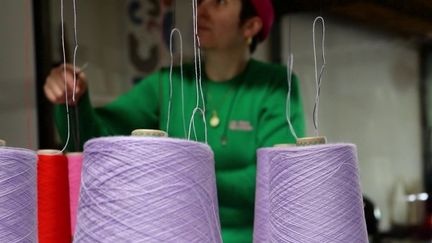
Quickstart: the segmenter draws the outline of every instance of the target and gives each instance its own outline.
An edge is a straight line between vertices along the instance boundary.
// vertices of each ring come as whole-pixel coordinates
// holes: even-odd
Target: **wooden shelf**
[[[292,13],[307,12],[319,12],[326,16],[330,16],[339,17],[353,21],[359,24],[368,26],[372,28],[410,38],[414,38],[421,41],[432,42],[432,0],[411,0],[407,1],[393,0],[362,0],[310,0],[306,1],[302,0],[274,0],[274,5],[278,16]]]

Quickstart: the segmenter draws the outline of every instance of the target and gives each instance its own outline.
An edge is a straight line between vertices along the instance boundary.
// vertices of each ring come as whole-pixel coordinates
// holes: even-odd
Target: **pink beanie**
[[[262,29],[259,35],[259,40],[261,41],[266,39],[271,29],[273,23],[274,17],[274,11],[271,0],[250,0],[256,11],[258,15],[261,19],[263,24]]]

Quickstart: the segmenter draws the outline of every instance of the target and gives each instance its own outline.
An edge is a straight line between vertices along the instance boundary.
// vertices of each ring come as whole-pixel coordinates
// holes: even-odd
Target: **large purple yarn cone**
[[[256,182],[255,205],[254,225],[253,238],[253,243],[261,243],[268,242],[269,236],[269,204],[269,180],[268,176],[269,170],[269,151],[276,149],[274,148],[262,148],[257,151],[257,167]]]
[[[30,150],[24,149],[5,147],[0,147],[0,242],[10,243],[15,242],[37,243],[37,204],[36,193],[37,189],[36,174],[36,163],[37,157],[35,152]]]
[[[348,242],[359,243],[368,242],[358,171],[356,146],[349,144],[330,144],[279,149],[268,149],[263,151],[269,162],[268,179],[268,221],[269,225],[263,228],[268,230],[266,234],[268,238],[258,242],[325,243],[344,243]]]
[[[74,242],[221,242],[216,189],[213,153],[207,145],[191,141],[168,138],[134,137],[110,137],[90,140],[85,145],[81,188],[76,230]]]

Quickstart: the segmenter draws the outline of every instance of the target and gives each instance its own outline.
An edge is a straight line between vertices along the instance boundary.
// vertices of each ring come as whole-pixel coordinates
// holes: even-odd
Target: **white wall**
[[[365,194],[375,202],[381,209],[384,217],[381,223],[381,229],[388,229],[390,225],[390,211],[392,192],[397,181],[401,181],[412,192],[422,191],[421,180],[421,151],[419,95],[419,70],[418,53],[415,45],[393,37],[371,32],[361,28],[327,19],[326,26],[326,49],[327,69],[323,80],[319,116],[320,134],[327,136],[329,142],[348,142],[356,144],[358,149],[362,188]],[[313,135],[312,113],[315,91],[312,33],[312,26],[315,15],[293,15],[292,20],[292,48],[294,56],[294,70],[300,78],[304,104],[307,115],[309,135]],[[287,57],[289,39],[288,34],[289,18],[285,17],[282,27],[284,48],[280,51],[285,61]],[[319,37],[321,32],[317,31]]]
[[[37,130],[36,126],[37,118],[36,113],[35,90],[35,77],[33,35],[33,21],[31,0],[4,0],[1,2],[0,15],[0,31],[1,35],[0,56],[0,138],[6,140],[8,146],[30,148],[37,149]]]

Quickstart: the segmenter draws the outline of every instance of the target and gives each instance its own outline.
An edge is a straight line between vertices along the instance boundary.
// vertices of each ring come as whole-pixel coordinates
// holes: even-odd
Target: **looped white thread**
[[[200,112],[202,116],[204,124],[205,142],[206,144],[207,142],[207,126],[205,116],[205,111],[199,107],[197,107],[193,110],[191,118],[192,117],[191,121],[189,125],[188,140],[190,140],[191,134],[191,129],[193,129],[195,140],[197,140],[197,135],[196,131],[194,118],[196,113],[196,112]]]
[[[326,65],[325,52],[325,22],[323,17],[319,16],[317,17],[316,17],[313,23],[313,45],[314,57],[315,71],[316,93],[315,102],[313,112],[313,120],[315,131],[315,136],[319,136],[319,125],[318,116],[320,92],[323,73],[325,69]],[[317,60],[316,48],[315,31],[316,22],[321,21],[322,29],[322,43],[321,41],[322,49],[322,63],[321,68],[319,73],[318,75]]]
[[[193,121],[196,110],[200,110],[203,115],[203,121],[205,129],[205,134],[206,142],[207,144],[207,127],[205,114],[206,112],[204,95],[202,86],[201,73],[201,57],[200,44],[199,37],[197,33],[197,9],[198,5],[197,4],[197,0],[192,0],[193,10],[193,19],[194,41],[194,57],[195,69],[196,91],[197,96],[196,101],[196,105],[190,119],[189,126],[188,139],[190,139],[191,130],[190,132],[191,127],[195,128],[195,125],[192,126]],[[199,107],[200,103],[200,97],[202,104],[202,108]],[[194,129],[194,133],[196,134],[196,132]]]
[[[180,63],[181,83],[181,87],[182,117],[183,123],[184,137],[186,137],[186,124],[185,117],[184,96],[184,90],[183,69],[183,51],[182,36],[180,30],[177,28],[173,28],[171,32],[170,39],[170,55],[171,59],[170,66],[170,75],[169,79],[170,83],[170,90],[168,106],[167,126],[166,131],[169,135],[170,122],[170,118],[172,99],[173,92],[172,87],[173,86],[172,81],[172,75],[174,62],[173,51],[173,35],[177,32],[179,36],[180,44]]]
[[[67,89],[66,70],[66,57],[65,44],[64,23],[64,7],[63,0],[61,0],[61,34],[62,44],[63,64],[63,74],[64,78],[65,98],[66,113],[67,125],[67,136],[65,144],[61,151],[61,153],[65,151],[69,143],[70,137],[70,116],[69,112],[68,93]]]
[[[292,53],[290,53],[288,58],[287,61],[287,72],[288,78],[287,76],[288,82],[288,90],[286,102],[286,117],[291,133],[296,140],[298,138],[294,128],[291,122],[291,94],[292,84],[293,66],[294,58]]]

